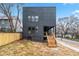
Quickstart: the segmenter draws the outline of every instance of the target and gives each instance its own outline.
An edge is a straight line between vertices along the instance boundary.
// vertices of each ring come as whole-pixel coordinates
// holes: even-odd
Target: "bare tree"
[[[15,31],[17,28],[17,23],[19,22],[21,24],[20,14],[22,10],[22,6],[23,4],[18,3],[16,4],[17,12],[17,17],[15,25]],[[21,28],[22,28],[22,27],[21,26]]]
[[[67,17],[63,17],[65,18],[59,18],[57,24],[58,29],[61,34],[61,35],[63,38],[66,32],[67,32],[69,23],[68,20],[70,18]]]
[[[11,31],[16,31],[17,27],[17,24],[18,22],[21,23],[20,18],[18,18],[22,16],[20,16],[20,12],[23,10],[21,9],[23,4],[18,3],[14,4],[10,3],[0,3],[0,13],[1,13],[7,17],[10,24],[10,27]],[[13,23],[13,15],[11,14],[13,14],[16,13],[17,15],[15,26]],[[16,12],[13,13],[13,11],[15,11],[16,9]],[[15,10],[12,9],[14,8]]]
[[[58,32],[59,30],[62,36],[63,37],[65,36],[63,35],[70,33],[73,39],[73,36],[79,33],[79,29],[78,31],[79,27],[79,19],[73,15],[69,17],[59,18],[58,20],[60,21],[57,22]]]
[[[13,21],[12,14],[12,10],[13,4],[1,3],[0,4],[0,13],[4,14],[8,19],[8,20],[10,24],[10,28],[12,32],[14,29],[13,23],[12,19]]]

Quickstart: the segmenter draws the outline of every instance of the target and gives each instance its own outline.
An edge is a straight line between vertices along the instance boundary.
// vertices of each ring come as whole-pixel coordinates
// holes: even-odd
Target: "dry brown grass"
[[[5,55],[12,56],[56,56],[67,55],[65,56],[69,55],[67,56],[71,55],[69,56],[75,55],[79,56],[79,53],[65,47],[59,44],[58,43],[58,47],[56,48],[49,48],[47,45],[47,43],[40,42],[36,42],[27,40],[21,40],[14,42],[10,44],[0,47],[0,55],[3,56],[7,56]]]

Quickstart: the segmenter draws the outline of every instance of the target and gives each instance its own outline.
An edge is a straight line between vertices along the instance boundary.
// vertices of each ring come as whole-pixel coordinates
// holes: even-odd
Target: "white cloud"
[[[62,3],[65,5],[72,5],[76,3],[74,3]]]
[[[72,12],[72,14],[76,14],[79,13],[79,10],[76,10]]]
[[[73,14],[74,16],[79,18],[79,10],[76,10],[72,12],[72,16]]]

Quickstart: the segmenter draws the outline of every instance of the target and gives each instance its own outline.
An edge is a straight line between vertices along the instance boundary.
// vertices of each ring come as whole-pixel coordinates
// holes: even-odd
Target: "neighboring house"
[[[5,16],[0,16],[0,32],[6,32],[10,30],[10,26],[8,25],[10,25],[8,21],[8,18]]]
[[[0,32],[9,32],[10,30],[10,25],[7,17],[5,16],[0,16]],[[20,27],[21,24],[17,23],[17,27],[19,27],[15,30],[18,32],[22,32],[22,31]],[[16,21],[16,17],[14,15],[13,17],[13,25],[15,26]]]
[[[52,31],[52,32],[56,33],[56,7],[23,7],[23,38],[32,38],[34,40],[38,40],[42,41],[44,39],[45,33],[46,31],[48,33]],[[51,30],[50,31],[50,29],[51,29]]]

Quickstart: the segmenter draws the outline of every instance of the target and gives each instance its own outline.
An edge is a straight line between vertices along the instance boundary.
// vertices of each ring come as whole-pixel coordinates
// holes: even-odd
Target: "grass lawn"
[[[46,45],[48,44],[44,42],[45,43],[41,42],[36,42],[28,40],[23,39],[23,40],[16,41],[7,45],[3,46],[0,47],[0,56],[63,56],[63,55],[67,56],[71,56],[74,55],[72,56],[76,55],[79,56],[79,52],[76,52],[70,49],[59,44],[58,43],[58,47],[56,48],[50,48]]]
[[[67,40],[71,40],[79,42],[79,39],[69,39]]]

